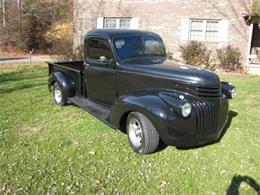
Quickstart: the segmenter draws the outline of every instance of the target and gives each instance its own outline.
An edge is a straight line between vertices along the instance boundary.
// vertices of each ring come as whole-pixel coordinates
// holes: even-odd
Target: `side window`
[[[107,60],[111,60],[112,58],[112,54],[111,50],[108,46],[107,41],[106,41],[102,39],[94,38],[89,38],[91,39],[87,40],[87,44],[86,48],[87,52],[87,58],[90,59],[98,61],[100,61],[101,57],[100,59],[101,55],[102,57],[104,56]]]

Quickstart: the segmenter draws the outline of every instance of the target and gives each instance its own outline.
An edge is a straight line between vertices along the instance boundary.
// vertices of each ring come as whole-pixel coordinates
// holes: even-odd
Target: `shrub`
[[[230,45],[224,48],[220,49],[217,50],[217,56],[219,63],[219,67],[227,72],[236,70],[240,69],[240,70],[242,69],[242,65],[240,61],[241,55],[241,54],[238,48],[234,48]]]
[[[55,23],[57,24],[53,24],[51,28],[47,31],[45,35],[45,39],[52,44],[51,50],[49,51],[52,55],[53,54],[57,55],[55,60],[59,61],[72,60],[76,59],[79,56],[75,56],[73,50],[73,24],[71,23]]]
[[[188,44],[180,46],[180,49],[181,55],[185,63],[201,67],[202,68],[208,68],[206,69],[214,70],[216,66],[211,58],[211,51],[206,48],[202,43],[196,41],[192,41],[188,43]]]

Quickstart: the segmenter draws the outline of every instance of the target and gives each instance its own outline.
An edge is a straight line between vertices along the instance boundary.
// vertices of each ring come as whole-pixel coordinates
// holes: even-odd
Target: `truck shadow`
[[[211,145],[218,143],[219,143],[226,133],[231,124],[233,119],[238,115],[238,113],[234,111],[230,111],[228,117],[228,119],[219,138],[214,142],[202,145],[190,147],[177,147],[177,149],[182,150],[196,149],[199,148]]]
[[[220,142],[222,138],[223,138],[226,133],[232,122],[233,118],[237,117],[238,113],[234,111],[230,110],[232,111],[229,112],[228,119],[224,128],[219,138],[216,142],[216,143]]]
[[[252,189],[254,189],[257,194],[260,194],[260,185],[252,178],[248,176],[245,176],[235,175],[232,179],[231,183],[227,190],[226,195],[237,195],[241,194],[239,192],[239,188],[242,183],[245,183],[252,187]]]

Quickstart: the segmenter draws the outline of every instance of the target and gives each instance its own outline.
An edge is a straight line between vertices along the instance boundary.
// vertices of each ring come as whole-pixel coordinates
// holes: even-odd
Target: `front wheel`
[[[54,83],[53,88],[53,93],[54,103],[58,105],[64,106],[66,103],[66,102],[63,92],[62,92],[60,87],[58,83],[56,83],[58,82]]]
[[[132,112],[128,115],[126,127],[127,127],[127,133],[129,142],[132,147],[134,151],[140,154],[148,154],[154,152],[158,148],[159,142],[159,135],[157,131],[154,126],[148,118],[142,114],[138,112]]]

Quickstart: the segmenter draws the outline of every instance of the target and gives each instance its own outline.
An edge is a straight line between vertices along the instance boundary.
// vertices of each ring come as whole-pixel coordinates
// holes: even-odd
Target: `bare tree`
[[[243,21],[241,13],[239,13],[237,9],[234,5],[234,1],[232,0],[228,0],[229,7],[231,10],[232,16],[234,16],[239,19],[238,21],[238,25],[233,23],[231,23],[232,26],[239,35],[245,38],[246,38],[245,33],[247,30],[245,26],[244,25],[244,21]],[[219,6],[219,2],[218,1],[210,0],[201,0],[204,2],[208,4],[213,8],[219,12],[222,16],[231,21],[231,16],[230,16],[224,11],[222,7]],[[250,12],[250,4],[251,6],[250,0],[238,0],[239,4],[240,2],[241,4],[245,10],[245,11]]]
[[[7,16],[6,1],[4,0],[2,0],[2,7],[3,19],[2,23],[3,21],[3,26],[6,27],[7,25]]]
[[[18,16],[18,22],[20,35],[21,35],[22,27],[21,14],[22,16],[21,12],[22,8],[21,6],[22,4],[22,0],[17,0],[17,4]]]
[[[71,14],[72,10],[72,6],[73,0],[0,0],[0,47],[2,51],[26,51],[24,52],[30,51],[33,47],[36,51],[47,52],[47,48],[52,48],[54,44],[47,39],[46,36],[47,31],[51,30],[51,28],[59,23],[70,23],[72,19]]]

